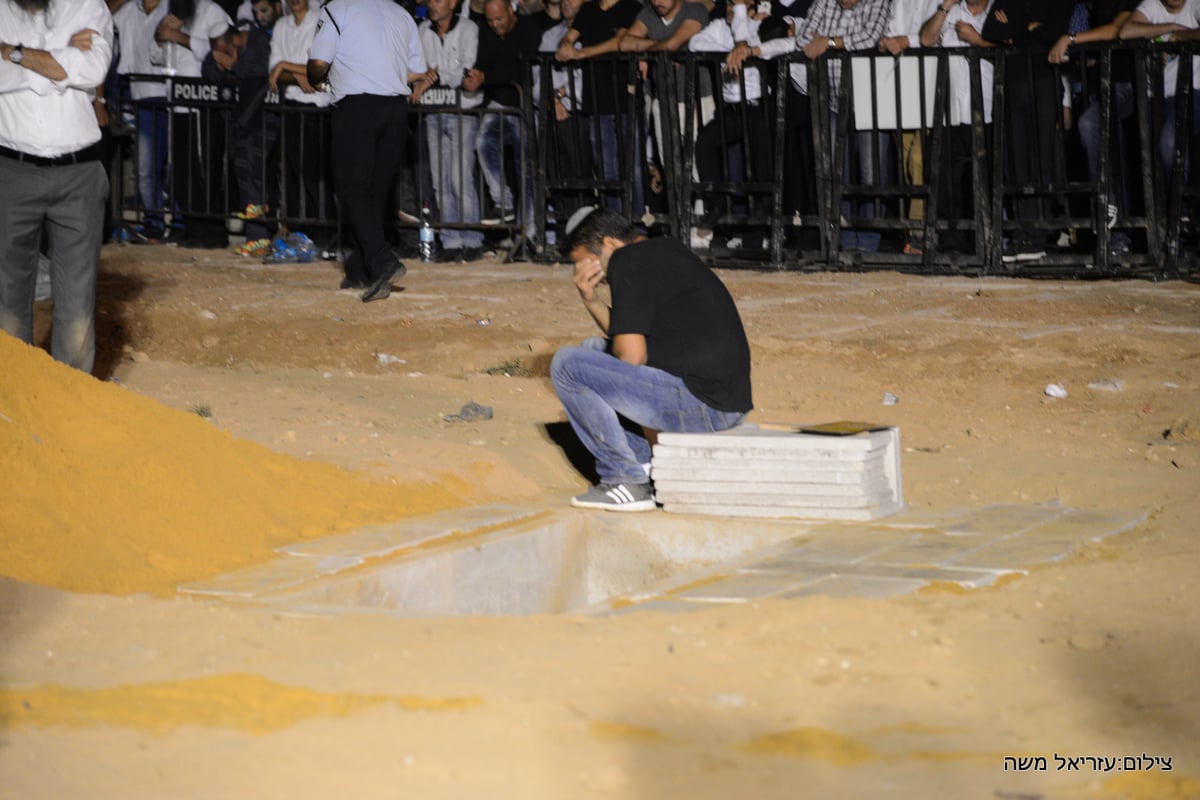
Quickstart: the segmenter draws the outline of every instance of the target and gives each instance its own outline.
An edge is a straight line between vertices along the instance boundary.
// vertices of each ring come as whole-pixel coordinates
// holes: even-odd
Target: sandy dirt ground
[[[721,273],[743,313],[752,348],[756,422],[876,421],[901,427],[905,495],[911,507],[932,509],[1055,501],[1077,508],[1146,510],[1145,524],[1011,581],[972,592],[932,589],[896,599],[767,600],[686,614],[431,619],[307,618],[185,598],[78,594],[0,579],[0,796],[7,798],[838,798],[1200,798],[1200,286],[1181,283],[1024,281],[869,274]],[[389,300],[367,305],[337,287],[336,264],[264,266],[220,252],[110,246],[103,251],[97,374],[182,411],[208,406],[211,424],[282,453],[403,482],[456,474],[468,480],[463,505],[507,499],[558,509],[588,484],[552,433],[565,420],[545,374],[554,348],[593,333],[564,265],[415,265]],[[454,424],[444,420],[470,400],[494,408],[494,419]],[[1045,760],[1046,769],[1005,770],[1005,756]],[[1086,388],[1103,378],[1124,381],[1120,393]],[[1067,387],[1065,400],[1044,395],[1049,382]]]

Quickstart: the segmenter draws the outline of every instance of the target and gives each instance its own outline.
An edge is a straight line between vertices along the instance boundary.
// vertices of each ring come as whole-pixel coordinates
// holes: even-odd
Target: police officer
[[[408,12],[390,0],[329,0],[321,10],[307,65],[308,81],[315,86],[328,82],[335,105],[332,121],[332,142],[336,191],[354,237],[355,248],[346,262],[342,288],[364,288],[363,303],[388,297],[392,280],[405,275],[406,267],[394,256],[384,234],[384,212],[404,147],[406,107],[412,84],[425,76],[426,63],[416,24]]]

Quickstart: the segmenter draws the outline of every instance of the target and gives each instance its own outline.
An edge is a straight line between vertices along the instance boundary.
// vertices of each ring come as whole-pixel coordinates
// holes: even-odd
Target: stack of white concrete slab
[[[898,428],[859,423],[843,422],[814,426],[744,425],[719,433],[660,433],[653,451],[651,475],[657,500],[669,512],[745,517],[788,517],[831,520],[872,520],[891,514],[903,507]]]

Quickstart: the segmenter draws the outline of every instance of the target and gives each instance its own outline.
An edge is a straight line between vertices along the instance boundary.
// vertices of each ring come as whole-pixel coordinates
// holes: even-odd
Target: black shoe
[[[479,247],[468,247],[463,249],[461,253],[461,262],[471,262],[487,258],[494,258],[496,255],[495,251],[486,247],[481,246]]]
[[[441,250],[436,256],[434,260],[437,263],[455,263],[461,260],[463,251],[459,248],[449,248]]]
[[[163,226],[150,223],[145,223],[139,228],[134,228],[132,239],[135,243],[154,244],[158,244],[162,242],[166,239],[166,231]]]
[[[344,290],[350,289],[357,290],[366,289],[369,285],[367,281],[363,280],[354,280],[348,277],[346,277],[341,281],[339,289]]]
[[[480,220],[480,225],[490,226],[494,226],[513,223],[516,219],[516,215],[514,209],[497,209],[494,214]]]
[[[392,267],[372,283],[362,295],[361,300],[365,303],[387,298],[391,292],[391,284],[393,280],[401,278],[407,273],[407,267],[400,261],[394,261]]]
[[[1027,240],[1025,241],[1014,241],[1004,248],[1002,256],[1002,262],[1007,264],[1031,262],[1038,261],[1046,256],[1046,247]]]

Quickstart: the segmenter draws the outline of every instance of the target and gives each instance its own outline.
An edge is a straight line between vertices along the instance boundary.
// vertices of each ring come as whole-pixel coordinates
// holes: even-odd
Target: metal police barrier
[[[413,111],[409,187],[400,187],[397,208],[409,212],[399,228],[416,228],[425,205],[444,238],[499,229],[533,246],[528,255],[551,257],[555,230],[582,204],[603,203],[635,220],[693,242],[712,263],[798,269],[899,269],[915,272],[1073,276],[1186,276],[1196,273],[1197,169],[1195,59],[1200,47],[1189,42],[1075,47],[1068,65],[1048,65],[1045,54],[1008,50],[913,49],[900,56],[871,52],[830,54],[811,65],[798,55],[772,63],[746,62],[758,72],[757,98],[743,74],[730,77],[721,54],[659,54],[649,59],[625,56],[559,65],[551,55],[531,60],[520,108],[466,108],[437,86]],[[137,156],[129,159],[137,189],[124,208],[151,220],[222,221],[239,208],[229,150],[240,104],[235,88],[162,76],[131,76],[161,86],[159,95],[121,98],[123,118],[138,128]],[[261,160],[263,182],[278,194],[278,221],[289,226],[335,223],[324,110],[267,101],[261,144],[283,156]],[[428,136],[430,119],[459,134],[457,146]],[[466,184],[496,226],[472,217]],[[473,166],[476,144],[490,153],[489,171]],[[491,141],[470,135],[490,117]],[[1163,91],[1164,73],[1177,76],[1174,93]]]
[[[822,216],[828,221],[823,245],[831,266],[859,268],[901,258],[917,265],[936,238],[936,198],[926,190],[922,163],[924,154],[930,154],[935,179],[942,137],[946,89],[944,52],[898,58],[887,53],[830,54],[808,67],[808,92],[818,107],[813,126]]]
[[[115,166],[115,180],[126,186],[131,170],[135,201],[124,206],[159,227],[186,231],[185,241],[201,244],[221,245],[224,237],[224,220],[229,214],[234,200],[229,176],[228,149],[239,98],[236,87],[222,86],[199,79],[132,74],[124,79],[117,106],[119,118],[135,127],[135,156],[129,169],[123,161]]]
[[[477,105],[465,107],[461,88],[436,85],[425,91],[410,109],[411,174],[398,189],[401,229],[419,229],[427,222],[434,227],[448,257],[470,257],[489,246],[487,236],[498,232],[508,238],[508,259],[528,257],[540,250],[542,240],[534,234],[533,161],[538,144],[529,131],[522,86],[517,88],[522,98],[520,106],[511,107],[485,103],[480,93]]]
[[[647,115],[649,88],[639,69],[640,59],[626,55],[611,55],[561,65],[551,53],[527,59],[526,112],[527,126],[536,132],[533,208],[537,236],[545,242],[552,230],[557,235],[574,210],[583,205],[602,205],[637,221],[658,220],[647,208],[653,202],[663,214],[670,202],[659,197],[657,177],[649,173],[645,150],[650,140]]]
[[[1160,158],[1155,159],[1156,174],[1161,176],[1156,182],[1160,190],[1158,202],[1163,212],[1159,219],[1165,243],[1164,266],[1170,276],[1200,278],[1200,146],[1200,87],[1200,42],[1170,42],[1149,46],[1146,56],[1151,66],[1153,89],[1162,89],[1158,134],[1158,151]],[[1167,91],[1172,70],[1176,73],[1172,98]],[[1183,242],[1191,242],[1191,248],[1182,247]]]
[[[783,238],[781,231],[782,190],[780,149],[782,114],[770,87],[776,84],[784,63],[773,64],[750,58],[736,74],[726,68],[723,54],[691,54],[677,57],[678,68],[664,71],[675,78],[673,89],[679,103],[666,105],[682,110],[678,136],[664,136],[665,149],[679,168],[667,171],[679,204],[677,227],[698,248],[708,250],[710,257],[731,264],[782,263]]]

